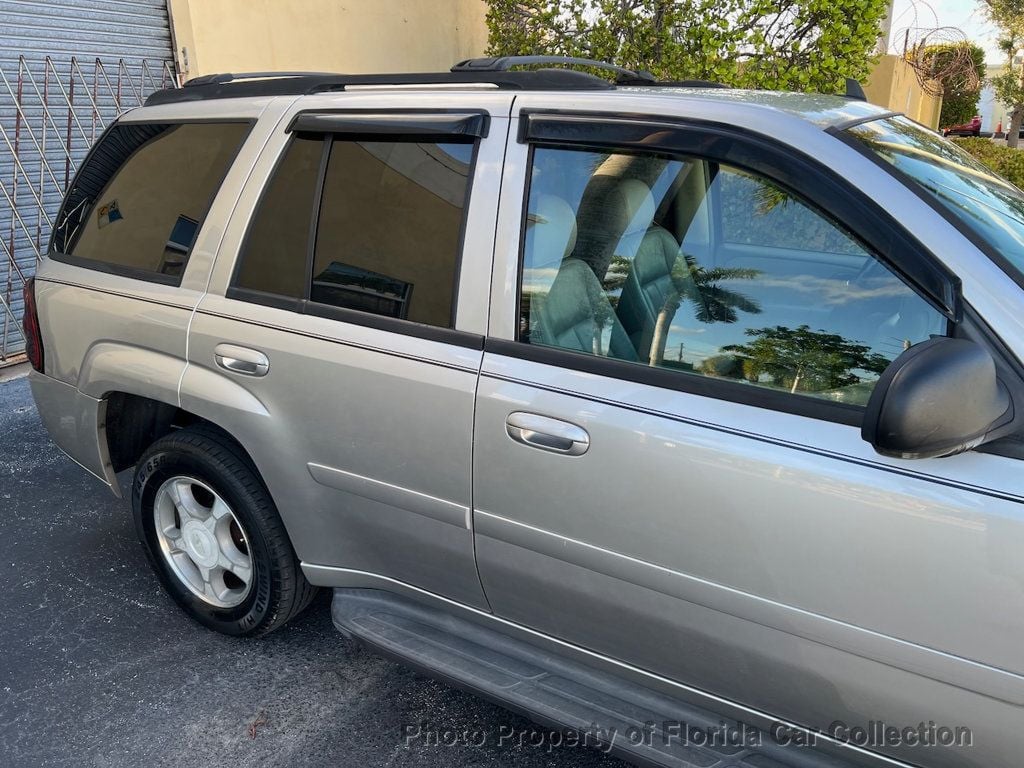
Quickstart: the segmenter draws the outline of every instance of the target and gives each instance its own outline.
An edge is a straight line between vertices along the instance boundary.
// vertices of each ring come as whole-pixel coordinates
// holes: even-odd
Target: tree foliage
[[[795,328],[780,326],[748,329],[744,332],[753,339],[747,344],[724,346],[723,351],[735,353],[743,358],[743,374],[749,381],[756,382],[766,376],[774,386],[786,388],[793,392],[802,391],[817,392],[836,389],[860,383],[863,377],[857,371],[880,374],[890,362],[884,356],[871,352],[870,347],[852,342],[837,334],[811,330],[806,324]]]
[[[997,98],[1010,109],[1011,122],[1007,130],[1007,144],[1012,147],[1017,147],[1020,127],[1024,117],[1024,65],[1015,62],[1015,58],[1024,44],[1024,0],[983,0],[989,19],[1000,29],[1000,47],[1007,56],[1007,68],[1004,73],[990,80]]]
[[[1024,152],[1001,145],[984,138],[954,138],[953,141],[985,165],[1019,188],[1024,190]]]
[[[942,102],[939,125],[945,127],[967,123],[978,113],[978,105],[981,93],[981,83],[985,75],[985,51],[975,43],[963,42],[927,46],[922,53],[925,61],[934,72],[943,72],[950,68],[950,63],[962,58],[969,58],[974,70],[973,78],[962,72],[953,75],[942,82]]]
[[[486,0],[490,55],[542,54],[576,56],[613,62],[630,68],[647,70],[663,79],[706,79],[743,87],[830,92],[841,91],[848,76],[862,81],[871,69],[872,55],[888,3],[884,0],[560,0]]]

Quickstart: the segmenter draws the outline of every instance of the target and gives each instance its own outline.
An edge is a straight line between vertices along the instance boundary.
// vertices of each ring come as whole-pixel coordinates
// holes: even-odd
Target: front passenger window
[[[914,292],[845,229],[772,181],[739,169],[694,158],[539,148],[535,149],[524,238],[520,341],[676,371],[683,376],[701,376],[863,406],[883,369],[906,348],[945,331],[945,318]]]

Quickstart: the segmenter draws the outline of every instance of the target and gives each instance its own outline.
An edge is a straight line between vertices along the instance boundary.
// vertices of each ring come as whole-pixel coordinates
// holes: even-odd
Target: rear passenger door
[[[257,167],[229,225],[209,292],[195,314],[189,339],[189,366],[182,383],[182,401],[186,409],[230,390],[214,420],[235,435],[250,452],[269,487],[310,580],[316,584],[351,583],[352,571],[397,580],[474,605],[484,605],[474,560],[470,518],[471,448],[474,391],[481,357],[499,172],[510,98],[451,96],[440,111],[434,98],[407,94],[408,109],[395,109],[396,98],[377,93],[308,98],[288,114]]]
[[[1021,671],[1021,657],[1008,638],[1024,628],[1024,596],[1006,587],[1004,565],[993,566],[992,547],[1007,555],[1002,538],[1022,543],[1012,458],[977,454],[915,462],[879,457],[859,434],[864,405],[883,368],[906,348],[949,331],[954,285],[928,254],[882,211],[808,159],[730,128],[531,111],[509,143],[507,167],[524,170],[504,189],[492,313],[477,403],[474,491],[478,565],[489,604],[503,617],[669,678],[804,725],[825,729],[835,720],[918,723],[917,702],[927,701],[951,721],[968,709],[958,684],[995,696],[1014,676],[983,678],[970,659],[997,660],[1002,668]],[[1015,607],[987,605],[984,594],[1000,594]]]

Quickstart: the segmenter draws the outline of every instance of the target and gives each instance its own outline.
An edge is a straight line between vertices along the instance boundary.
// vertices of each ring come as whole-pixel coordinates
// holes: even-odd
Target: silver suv
[[[57,445],[120,496],[117,473],[134,467],[131,503],[139,537],[163,586],[189,616],[220,633],[258,636],[278,627],[331,587],[336,627],[372,647],[631,759],[662,766],[1020,766],[1024,709],[1024,380],[1024,195],[929,129],[853,97],[738,91],[619,72],[615,83],[571,69],[512,71],[515,60],[471,60],[442,75],[213,75],[155,95],[104,133],[78,172],[26,300],[32,392]]]

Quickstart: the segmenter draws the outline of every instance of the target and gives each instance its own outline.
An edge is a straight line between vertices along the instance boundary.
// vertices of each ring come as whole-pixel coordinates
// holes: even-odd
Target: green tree
[[[981,0],[991,21],[999,28],[1001,35],[999,47],[1007,56],[1007,64],[1005,73],[990,79],[998,100],[1010,109],[1010,125],[1007,129],[1007,144],[1011,147],[1018,147],[1020,126],[1024,120],[1024,64],[1017,61],[1017,56],[1024,44],[1024,0]]]
[[[982,85],[985,75],[985,61],[984,50],[974,43],[962,42],[927,46],[922,53],[922,57],[932,72],[942,73],[952,70],[950,75],[942,78],[942,102],[939,125],[945,127],[967,123],[977,114]],[[969,60],[969,67],[964,65]]]
[[[747,344],[723,346],[722,351],[736,354],[742,357],[744,374],[749,381],[756,382],[766,375],[775,386],[788,388],[792,392],[802,391],[817,392],[835,389],[860,383],[863,377],[856,372],[863,371],[880,374],[890,362],[884,356],[871,352],[870,347],[852,342],[837,334],[811,330],[806,324],[795,328],[781,326],[746,329],[745,334],[754,338]]]
[[[488,5],[489,51],[491,55],[547,54],[584,57],[614,62],[623,66],[647,70],[664,79],[709,79],[740,87],[833,92],[842,89],[847,76],[862,81],[869,73],[880,28],[889,2],[885,0],[486,0]]]
[[[995,143],[985,138],[975,138],[954,138],[953,142],[958,145],[986,166],[1020,189],[1024,190],[1024,152]]]

